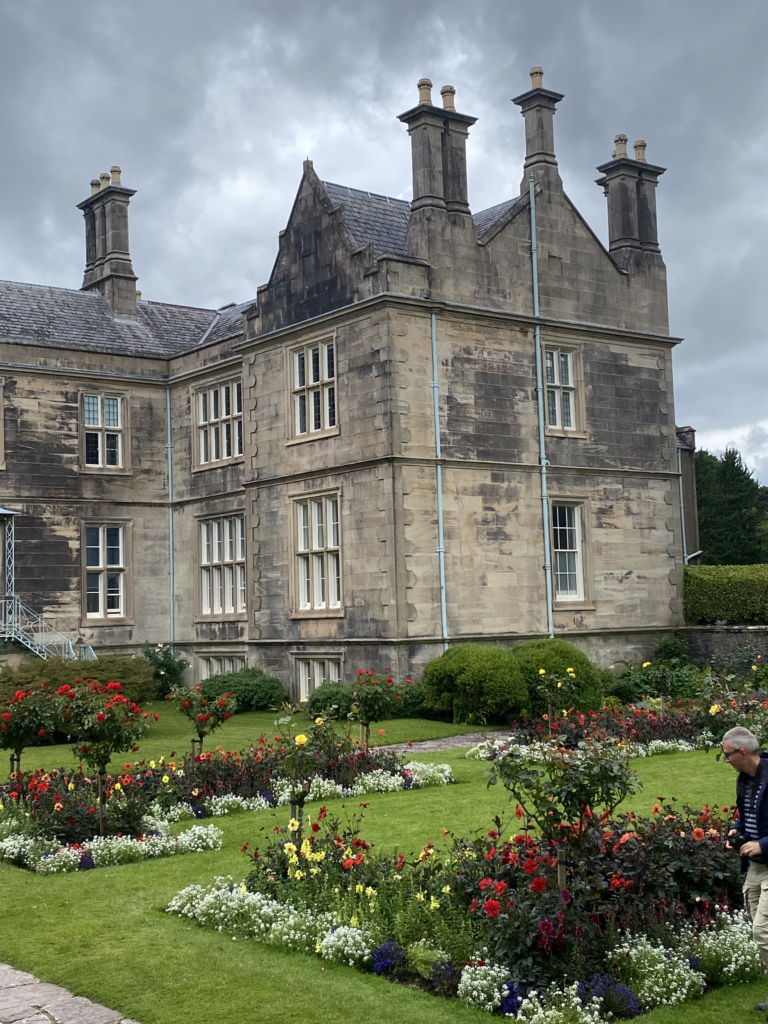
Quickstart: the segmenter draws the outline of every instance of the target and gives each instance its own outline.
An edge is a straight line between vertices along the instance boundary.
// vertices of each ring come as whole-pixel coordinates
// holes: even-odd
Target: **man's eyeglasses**
[[[724,760],[727,762],[736,754],[740,753],[739,749],[727,752],[723,749],[722,751]]]

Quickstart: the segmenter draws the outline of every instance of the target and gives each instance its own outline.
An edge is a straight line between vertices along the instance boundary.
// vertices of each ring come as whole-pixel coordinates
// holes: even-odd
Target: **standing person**
[[[745,907],[752,922],[753,934],[763,966],[768,971],[768,800],[765,795],[768,784],[768,753],[759,751],[759,743],[754,734],[744,727],[735,727],[725,734],[722,741],[723,758],[738,772],[736,791],[737,816],[729,835],[735,839],[732,847],[739,850],[741,857],[741,871],[745,876],[743,891]],[[768,1011],[768,998],[757,1005],[756,1009]]]

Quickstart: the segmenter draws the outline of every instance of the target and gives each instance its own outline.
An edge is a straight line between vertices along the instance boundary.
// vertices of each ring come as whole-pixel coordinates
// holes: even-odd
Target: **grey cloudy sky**
[[[131,207],[132,256],[144,298],[211,307],[251,298],[268,276],[307,154],[321,178],[409,199],[410,155],[407,134],[395,116],[416,102],[415,82],[422,76],[457,87],[457,109],[479,117],[469,142],[470,201],[475,211],[517,195],[523,159],[523,123],[510,98],[529,87],[529,66],[542,64],[547,87],[566,93],[556,119],[556,149],[566,190],[604,241],[607,215],[594,166],[610,158],[615,133],[648,140],[648,159],[669,168],[658,187],[659,234],[669,273],[671,332],[687,339],[676,353],[677,422],[698,428],[700,444],[714,450],[736,442],[762,481],[768,483],[768,366],[764,306],[768,260],[768,5],[762,0],[726,5],[720,0],[650,0],[609,4],[592,0],[465,0],[320,3],[316,0],[135,0],[123,5],[67,0],[0,0],[0,278],[79,288],[84,260],[83,223],[75,205],[89,194],[89,180],[115,163],[123,167],[123,184],[138,190]]]

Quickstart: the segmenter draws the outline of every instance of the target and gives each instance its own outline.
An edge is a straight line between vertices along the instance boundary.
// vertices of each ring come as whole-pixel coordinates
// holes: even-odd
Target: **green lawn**
[[[238,1024],[265,1019],[276,1024],[301,1021],[346,1024],[353,1018],[384,1024],[431,1024],[489,1019],[455,1001],[441,1000],[347,968],[233,939],[161,913],[175,891],[192,882],[207,884],[216,875],[244,876],[248,864],[238,851],[245,840],[257,838],[260,826],[270,826],[270,815],[263,813],[215,819],[225,834],[223,850],[76,874],[44,877],[0,864],[0,960],[120,1010],[145,1024]],[[483,762],[467,761],[459,749],[418,758],[451,763],[459,784],[453,787],[371,796],[363,835],[381,847],[398,844],[408,852],[432,839],[440,843],[442,826],[459,832],[487,826],[493,814],[507,812],[505,790],[486,787]],[[634,762],[646,786],[629,807],[646,814],[659,796],[677,797],[695,806],[733,802],[733,771],[710,755],[695,753],[660,757]],[[657,1010],[646,1018],[650,1024],[721,1021],[724,1016],[758,1020],[752,1004],[768,993],[768,984],[722,990],[681,1008]],[[155,755],[166,747],[160,724],[152,741]],[[241,730],[232,745],[237,745],[249,730],[235,721],[231,728]]]
[[[147,712],[159,714],[159,721],[154,723],[140,744],[139,753],[115,757],[115,762],[119,767],[127,759],[156,759],[163,755],[169,757],[173,751],[178,756],[186,756],[190,749],[193,730],[188,719],[163,701],[144,705]],[[204,741],[204,750],[208,751],[220,746],[226,750],[243,749],[256,742],[262,736],[270,738],[275,735],[275,712],[247,712],[234,716]],[[394,719],[371,727],[371,743],[404,743],[438,738],[479,731],[477,727],[420,719]],[[68,745],[26,748],[22,756],[22,769],[27,771],[42,767],[47,769],[78,764]],[[294,721],[294,733],[304,730],[309,721],[304,715],[297,715]],[[357,735],[358,726],[354,725],[353,735]],[[384,736],[378,735],[380,729],[384,730]]]

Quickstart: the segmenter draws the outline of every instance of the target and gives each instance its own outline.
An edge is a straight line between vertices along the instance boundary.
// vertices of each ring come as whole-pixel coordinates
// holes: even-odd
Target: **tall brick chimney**
[[[457,112],[454,104],[455,88],[446,85],[441,91],[443,108],[432,104],[432,81],[422,78],[418,83],[419,104],[399,116],[399,120],[407,125],[412,144],[413,194],[408,230],[408,255],[429,260],[430,242],[436,230],[474,232],[468,200],[466,164],[466,142],[469,128],[476,122],[475,118]]]
[[[129,248],[128,217],[128,205],[135,192],[121,185],[121,167],[113,166],[110,173],[102,173],[99,179],[91,180],[91,196],[77,206],[83,211],[86,228],[86,263],[82,291],[98,290],[116,315],[136,315],[136,276],[133,270]]]
[[[511,101],[521,108],[521,113],[525,120],[526,148],[526,155],[521,186],[521,195],[528,192],[528,177],[532,173],[545,191],[555,191],[562,190],[562,184],[555,155],[553,121],[557,103],[563,99],[563,95],[543,88],[543,71],[541,67],[533,67],[530,72],[532,89],[516,97]]]
[[[660,253],[657,234],[656,201],[655,191],[658,179],[666,168],[648,164],[646,158],[646,143],[641,139],[634,144],[634,159],[627,155],[627,135],[620,134],[615,137],[611,161],[596,168],[602,175],[596,183],[604,188],[608,206],[609,249],[622,265],[633,261],[633,253],[641,252]]]

